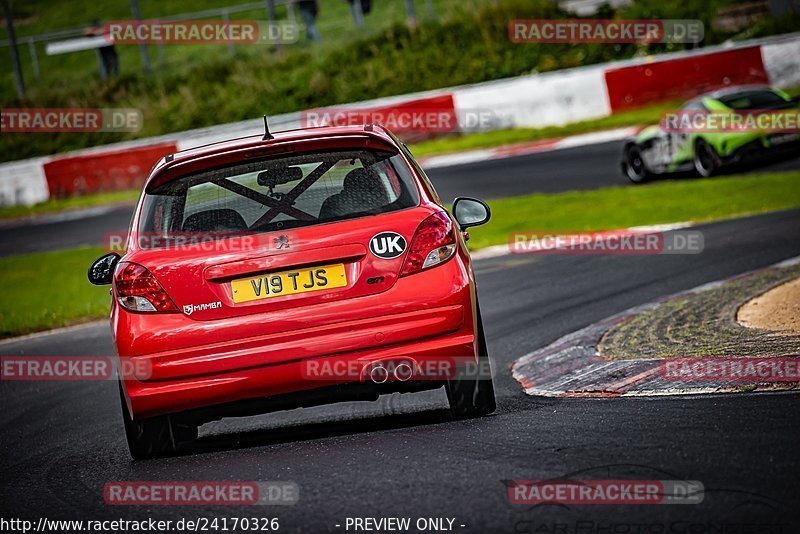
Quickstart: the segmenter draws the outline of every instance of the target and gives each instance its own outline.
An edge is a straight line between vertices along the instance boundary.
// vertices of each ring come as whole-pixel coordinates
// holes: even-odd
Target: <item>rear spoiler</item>
[[[281,140],[259,140],[225,150],[194,155],[181,158],[179,154],[172,160],[155,169],[147,181],[145,187],[145,193],[151,193],[153,189],[180,177],[244,162],[270,159],[277,156],[327,151],[356,149],[361,150],[374,150],[399,154],[399,148],[384,136],[366,129],[363,134],[342,135]]]

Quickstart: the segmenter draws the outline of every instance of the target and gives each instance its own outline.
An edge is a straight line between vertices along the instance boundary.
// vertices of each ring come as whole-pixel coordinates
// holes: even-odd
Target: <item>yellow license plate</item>
[[[235,303],[240,303],[302,293],[338,288],[347,286],[344,263],[324,266],[271,273],[259,276],[233,280],[231,284],[233,299]]]

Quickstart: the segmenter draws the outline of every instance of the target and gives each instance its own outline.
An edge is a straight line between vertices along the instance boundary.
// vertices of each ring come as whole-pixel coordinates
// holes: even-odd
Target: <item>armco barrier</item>
[[[692,51],[653,56],[465,86],[367,101],[348,105],[355,109],[401,110],[437,102],[451,103],[457,117],[472,112],[490,112],[494,114],[493,128],[544,127],[604,117],[618,111],[665,99],[689,98],[701,92],[728,85],[746,83],[768,83],[781,87],[800,86],[800,33]],[[0,205],[29,204],[46,200],[50,195],[59,196],[138,185],[159,157],[167,153],[261,131],[260,118],[153,138],[121,143],[44,158],[0,164]],[[297,112],[269,118],[274,132],[303,126],[302,114]]]
[[[0,165],[0,206],[23,205],[30,205],[49,199],[49,191],[45,177],[43,165],[47,158],[35,158],[27,160],[7,163]]]
[[[765,44],[761,46],[762,57],[765,69],[768,74],[771,83],[779,87],[790,87],[800,85],[800,38],[781,42]]]
[[[459,114],[466,110],[490,110],[495,114],[501,127],[539,127],[559,125],[604,117],[610,114],[603,77],[604,65],[564,70],[540,75],[531,75],[453,89],[453,93],[456,109]]]
[[[670,100],[686,99],[711,90],[730,85],[749,84],[766,84],[770,82],[763,63],[760,45],[709,54],[693,56],[618,68],[610,68],[605,71],[605,82],[608,93],[608,98],[612,113],[643,106],[655,102]]]
[[[51,197],[58,198],[70,197],[87,193],[130,189],[141,187],[155,162],[167,155],[177,151],[177,145],[174,141],[123,150],[59,157],[44,163],[44,172]]]

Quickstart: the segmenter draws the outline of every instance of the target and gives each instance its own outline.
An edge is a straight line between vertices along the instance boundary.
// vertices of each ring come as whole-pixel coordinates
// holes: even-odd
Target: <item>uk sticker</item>
[[[401,235],[395,232],[382,232],[371,238],[369,245],[370,251],[377,257],[384,259],[391,259],[399,257],[405,251],[407,244],[405,238]]]

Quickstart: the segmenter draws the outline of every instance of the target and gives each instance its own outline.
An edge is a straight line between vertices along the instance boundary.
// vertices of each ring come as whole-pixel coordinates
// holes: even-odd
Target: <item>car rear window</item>
[[[306,154],[246,163],[177,178],[145,194],[138,230],[157,235],[197,235],[203,238],[275,231],[395,211],[419,205],[419,195],[410,171],[399,154],[362,150]],[[151,247],[153,243],[165,244],[159,241],[147,240]]]
[[[791,106],[791,103],[786,100],[780,95],[772,91],[764,90],[750,91],[738,93],[718,98],[723,104],[732,109],[737,110],[777,109]]]

